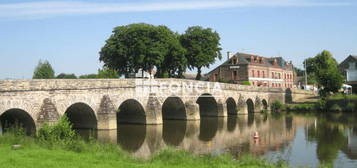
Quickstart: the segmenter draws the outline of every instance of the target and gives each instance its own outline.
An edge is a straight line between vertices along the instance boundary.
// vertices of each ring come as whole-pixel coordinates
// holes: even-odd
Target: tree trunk
[[[196,80],[200,80],[201,78],[201,67],[197,67],[198,71],[197,69],[197,73]]]

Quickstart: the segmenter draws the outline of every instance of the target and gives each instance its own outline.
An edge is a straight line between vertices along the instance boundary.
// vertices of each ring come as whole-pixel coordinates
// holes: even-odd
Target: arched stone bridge
[[[2,128],[8,127],[17,122],[26,128],[27,133],[33,132],[45,122],[52,123],[58,120],[62,115],[66,114],[75,128],[110,129],[116,129],[118,123],[155,124],[162,124],[164,120],[200,120],[201,117],[225,117],[231,115],[254,113],[268,108],[271,103],[277,100],[283,102],[290,101],[297,97],[311,96],[312,93],[294,90],[286,90],[279,88],[261,88],[239,85],[179,79],[157,79],[153,80],[145,79],[78,79],[76,80],[56,79],[50,80],[0,80],[0,119]]]

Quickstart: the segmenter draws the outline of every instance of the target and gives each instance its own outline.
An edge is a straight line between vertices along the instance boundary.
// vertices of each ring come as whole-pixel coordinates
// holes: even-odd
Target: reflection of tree
[[[307,127],[307,140],[310,141],[316,141],[317,145],[317,156],[320,162],[321,163],[325,163],[332,164],[335,159],[336,159],[338,152],[342,147],[346,145],[347,141],[347,137],[344,134],[343,130],[342,130],[337,127],[331,126],[326,120],[322,119],[320,120],[319,120],[315,128],[315,125],[311,125]]]

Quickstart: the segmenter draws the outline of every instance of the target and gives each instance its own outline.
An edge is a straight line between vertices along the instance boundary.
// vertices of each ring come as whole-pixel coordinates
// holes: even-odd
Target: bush
[[[242,84],[243,85],[250,86],[252,84],[248,81],[242,81],[241,85]]]
[[[331,111],[336,112],[342,112],[342,109],[338,104],[334,104],[330,109]]]
[[[223,83],[234,83],[234,80],[231,80],[219,79],[218,82]]]
[[[283,106],[283,104],[282,104],[278,101],[276,101],[272,103],[271,107],[271,111],[274,112],[280,112],[282,110]]]
[[[327,103],[327,101],[325,99],[321,99],[316,103],[315,108],[316,110],[321,111],[326,111],[327,107],[326,109]]]
[[[305,112],[310,112],[315,110],[316,108],[314,104],[290,104],[292,105],[287,105],[286,108],[287,111]]]
[[[55,77],[58,79],[77,79],[77,76],[74,74],[68,74],[62,73],[58,75]]]
[[[51,147],[54,145],[61,145],[66,147],[70,146],[74,145],[73,144],[77,139],[76,133],[75,132],[72,128],[71,124],[66,116],[62,116],[59,121],[55,124],[51,126],[46,123],[43,126],[43,127],[38,130],[37,134],[36,139],[43,144],[47,145]]]
[[[79,76],[79,79],[97,79],[97,77],[98,79],[97,74],[85,74],[87,75],[83,75]]]

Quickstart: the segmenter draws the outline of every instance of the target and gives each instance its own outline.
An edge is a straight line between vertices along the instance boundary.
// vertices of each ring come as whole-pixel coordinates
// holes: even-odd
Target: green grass
[[[312,103],[301,103],[299,104],[286,104],[285,107],[286,111],[301,112],[309,112],[316,111],[316,105]]]
[[[348,99],[353,100],[357,99],[357,95],[356,94],[348,95],[340,94],[336,94],[327,98],[330,100],[337,100]]]
[[[169,148],[158,153],[148,160],[132,157],[127,153],[121,150],[117,145],[105,144],[94,142],[86,142],[79,140],[76,143],[79,147],[70,150],[61,146],[52,145],[50,148],[35,139],[31,137],[19,136],[15,136],[11,134],[7,134],[0,136],[0,163],[1,167],[12,168],[65,168],[69,167],[88,168],[119,168],[152,167],[165,168],[169,167],[186,168],[190,168],[227,167],[287,167],[283,164],[273,164],[261,159],[250,156],[244,156],[237,160],[229,155],[217,156],[205,155],[195,156],[188,152],[173,149]],[[23,148],[15,150],[10,147],[14,144],[21,144]]]

